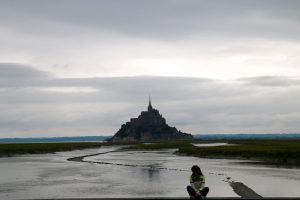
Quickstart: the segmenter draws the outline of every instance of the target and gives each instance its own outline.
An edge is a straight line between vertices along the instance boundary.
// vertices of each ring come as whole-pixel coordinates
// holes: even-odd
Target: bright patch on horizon
[[[99,90],[92,87],[45,87],[47,88],[42,88],[43,91],[58,93],[85,93],[96,92]]]

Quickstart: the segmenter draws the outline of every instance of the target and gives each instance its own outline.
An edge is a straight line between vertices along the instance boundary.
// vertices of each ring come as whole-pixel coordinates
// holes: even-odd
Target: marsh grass
[[[300,140],[249,140],[245,141],[230,141],[236,145],[217,146],[205,147],[198,147],[194,146],[184,147],[179,147],[177,153],[182,153],[188,155],[196,156],[200,157],[217,158],[238,158],[255,160],[262,161],[269,164],[288,165],[295,165],[300,166]]]
[[[95,142],[69,142],[67,143],[28,143],[8,144],[0,144],[0,157],[15,156],[13,155],[24,154],[36,154],[49,153],[53,153],[61,151],[68,151],[72,150],[90,148],[94,148],[101,147],[103,143]]]
[[[202,147],[198,147],[193,145],[188,142],[167,142],[163,143],[141,144],[136,144],[125,148],[128,150],[150,150],[169,149],[173,148],[178,149],[176,153],[179,154],[183,154],[189,156],[193,156],[209,158],[225,158],[246,159],[258,161],[262,161],[265,163],[270,164],[281,165],[300,166],[300,140],[233,140],[228,141],[220,141],[234,144],[236,145],[212,146]],[[215,143],[216,141],[212,141]]]

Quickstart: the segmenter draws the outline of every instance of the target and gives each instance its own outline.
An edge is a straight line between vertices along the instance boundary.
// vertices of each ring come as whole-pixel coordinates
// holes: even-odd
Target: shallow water
[[[221,143],[192,143],[194,146],[201,147],[217,146],[229,146],[230,145],[231,146],[236,144]]]
[[[220,197],[235,197],[237,196],[226,181],[231,180],[242,182],[259,194],[266,197],[270,196],[281,197],[279,196],[296,197],[300,197],[300,169],[294,169],[274,168],[266,166],[257,166],[249,164],[244,164],[246,161],[224,159],[205,159],[193,157],[178,156],[173,154],[174,150],[156,151],[139,151],[113,152],[84,158],[84,162],[67,161],[68,158],[72,157],[111,151],[119,147],[101,147],[103,148],[66,152],[62,152],[54,154],[32,155],[27,155],[9,158],[0,158],[0,199],[56,198],[107,197],[187,197],[186,188],[189,181],[190,167],[195,164],[199,165],[206,176],[206,186],[210,187],[209,196]],[[96,162],[103,162],[107,164],[99,164]]]

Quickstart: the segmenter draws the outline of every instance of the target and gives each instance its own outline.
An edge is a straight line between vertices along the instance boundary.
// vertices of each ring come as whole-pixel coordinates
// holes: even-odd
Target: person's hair
[[[200,177],[198,176],[203,176],[203,174],[199,166],[198,165],[194,165],[194,167],[193,165],[191,169],[192,173],[192,177],[193,181],[194,179]]]

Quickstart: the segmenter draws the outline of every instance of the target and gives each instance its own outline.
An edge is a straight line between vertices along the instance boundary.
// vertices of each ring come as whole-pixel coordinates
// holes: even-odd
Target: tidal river
[[[104,147],[97,149],[82,150],[66,152],[61,152],[54,154],[26,155],[16,157],[4,158],[0,158],[0,199],[21,199],[44,198],[115,197],[188,197],[186,187],[189,183],[190,169],[192,165],[196,164],[200,166],[206,177],[206,184],[210,189],[208,196],[215,197],[237,197],[242,195],[235,187],[233,183],[238,183],[243,185],[247,190],[263,197],[300,197],[300,169],[277,168],[268,166],[249,164],[247,161],[223,159],[206,159],[193,157],[179,156],[174,154],[174,149],[160,151],[118,151],[119,147],[113,147]]]

